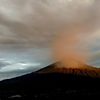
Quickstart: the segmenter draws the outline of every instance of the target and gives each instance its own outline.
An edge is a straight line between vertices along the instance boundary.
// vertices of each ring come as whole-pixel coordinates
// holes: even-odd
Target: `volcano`
[[[58,62],[59,63],[55,63],[48,66],[42,69],[41,69],[38,71],[36,72],[39,73],[43,74],[50,73],[56,73],[69,74],[78,75],[85,76],[96,77],[100,77],[100,69],[86,64],[80,63],[77,64],[78,67],[75,67],[65,66],[62,64]]]
[[[65,99],[63,100],[70,98],[70,99],[73,97],[84,97],[86,98],[87,96],[90,97],[94,96],[99,97],[100,95],[100,69],[84,64],[78,64],[78,67],[73,67],[75,68],[64,66],[58,62],[57,62],[41,69],[35,72],[30,73],[22,76],[11,79],[8,79],[0,82],[0,100],[36,100],[40,100],[45,99],[43,100],[54,99]]]

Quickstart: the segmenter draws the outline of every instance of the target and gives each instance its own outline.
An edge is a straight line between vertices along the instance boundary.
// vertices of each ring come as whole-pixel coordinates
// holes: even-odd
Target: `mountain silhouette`
[[[26,100],[40,100],[45,99],[43,100],[54,99],[66,99],[74,97],[83,97],[90,96],[88,97],[96,96],[96,97],[100,95],[100,79],[99,75],[100,70],[91,66],[84,64],[84,65],[82,64],[80,65],[84,67],[79,68],[61,67],[63,66],[58,63],[56,63],[50,65],[35,72],[18,77],[6,80],[0,82],[0,100]],[[58,65],[60,66],[57,66]]]

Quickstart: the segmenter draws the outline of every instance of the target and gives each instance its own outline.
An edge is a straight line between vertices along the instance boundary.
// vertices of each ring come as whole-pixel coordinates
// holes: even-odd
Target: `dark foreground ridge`
[[[78,71],[79,69],[62,69],[58,70],[58,67],[56,70],[55,64],[51,64],[53,65],[47,66],[47,67],[40,70],[36,72],[32,73],[19,77],[7,80],[1,81],[0,84],[0,100],[36,100],[58,99],[63,100],[70,98],[75,97],[95,96],[99,96],[100,94],[100,78],[98,77],[96,77],[96,75],[98,76],[99,71],[96,72],[96,69],[94,68],[90,70],[88,69]],[[91,76],[92,72],[94,74],[95,72],[95,76]],[[80,71],[82,72],[80,75]],[[99,70],[98,68],[97,70]],[[77,70],[78,72],[77,74]],[[89,74],[86,74],[87,73]]]

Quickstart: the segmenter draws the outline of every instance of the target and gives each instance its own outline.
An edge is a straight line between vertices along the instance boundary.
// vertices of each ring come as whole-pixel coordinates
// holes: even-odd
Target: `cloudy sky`
[[[59,33],[75,24],[76,26],[77,22],[82,28],[86,30],[84,34],[88,34],[84,36],[83,43],[86,44],[91,51],[91,58],[89,62],[89,63],[98,67],[100,66],[100,61],[99,63],[100,57],[100,49],[99,45],[100,41],[100,9],[100,0],[0,0],[0,80],[17,76],[25,74],[34,71],[43,67],[53,62],[52,57],[52,47],[51,45],[56,37],[58,33]]]

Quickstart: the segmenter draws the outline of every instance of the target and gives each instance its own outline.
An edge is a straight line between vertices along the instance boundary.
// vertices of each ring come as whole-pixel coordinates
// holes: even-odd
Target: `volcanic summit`
[[[77,63],[77,65],[73,64],[75,65],[75,68],[72,64],[71,68],[69,65],[64,66],[64,65],[58,62],[53,64],[52,64],[42,69],[41,69],[38,71],[36,72],[39,73],[43,74],[50,73],[56,73],[69,74],[80,75],[85,76],[96,77],[100,77],[100,69],[93,66],[82,63]],[[76,67],[77,66],[79,67]]]

